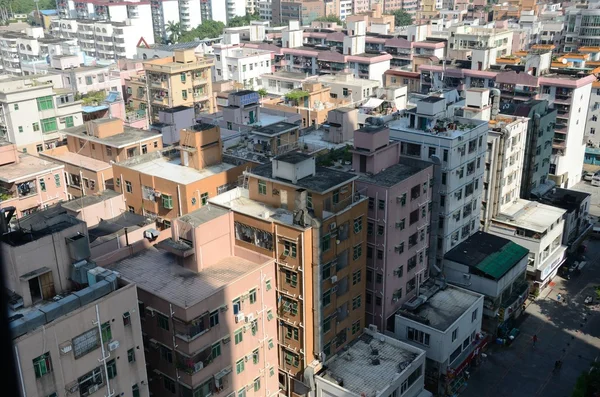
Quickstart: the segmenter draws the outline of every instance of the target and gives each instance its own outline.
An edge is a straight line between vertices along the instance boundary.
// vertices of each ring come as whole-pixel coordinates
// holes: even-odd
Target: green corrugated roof
[[[529,253],[529,250],[513,242],[509,242],[498,251],[487,257],[475,267],[480,271],[492,277],[497,280],[501,278],[505,274],[520,260]]]

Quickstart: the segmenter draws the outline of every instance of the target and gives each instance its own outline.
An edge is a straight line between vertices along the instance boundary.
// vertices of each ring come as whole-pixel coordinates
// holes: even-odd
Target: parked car
[[[584,171],[582,177],[584,181],[586,181],[591,182],[594,174],[590,172],[586,171]]]

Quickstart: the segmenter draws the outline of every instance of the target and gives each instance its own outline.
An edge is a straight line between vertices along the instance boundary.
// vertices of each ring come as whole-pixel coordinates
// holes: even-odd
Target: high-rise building
[[[389,131],[388,127],[367,125],[354,132],[353,168],[359,172],[361,176],[356,182],[357,189],[364,190],[369,199],[367,225],[367,286],[365,310],[367,323],[393,332],[395,324],[395,313],[403,303],[413,297],[421,284],[428,278],[428,255],[430,222],[432,206],[431,198],[433,194],[433,164],[423,161],[414,165],[399,164],[400,142],[389,142]]]
[[[119,286],[114,272],[96,266],[90,259],[90,247],[85,222],[64,213],[55,213],[48,209],[20,220],[18,228],[2,235],[0,245],[6,276],[5,281],[9,297],[9,324],[12,334],[20,385],[24,395],[38,397],[69,394],[88,395],[97,392],[107,395],[149,396],[148,383],[137,292],[134,285]],[[1,211],[0,226],[5,233],[10,218],[10,208]]]
[[[365,321],[366,244],[367,199],[355,189],[356,175],[328,168],[316,166],[314,157],[298,153],[288,153],[274,158],[272,162],[258,166],[245,173],[244,187],[235,189],[209,200],[214,204],[233,209],[236,245],[274,258],[276,262],[277,313],[279,344],[279,386],[286,395],[304,390],[304,370],[316,360],[322,360],[342,350],[361,335]]]
[[[211,69],[214,65],[214,60],[210,58],[197,58],[193,49],[174,50],[174,56],[151,60],[143,63],[145,74],[141,78],[145,84],[145,88],[139,98],[138,106],[142,109],[149,109],[151,122],[158,121],[158,111],[179,106],[189,106],[194,107],[196,114],[213,112],[215,108],[212,87]]]

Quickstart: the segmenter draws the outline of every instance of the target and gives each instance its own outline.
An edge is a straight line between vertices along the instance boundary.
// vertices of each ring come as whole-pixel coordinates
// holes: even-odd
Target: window
[[[273,314],[272,310],[268,310],[267,313],[267,320],[270,321],[274,318],[273,315]]]
[[[132,193],[132,185],[130,181],[125,181],[126,192],[128,193]]]
[[[44,110],[53,109],[54,107],[52,96],[46,96],[44,97],[37,98],[38,111],[39,110],[40,111]]]
[[[18,104],[14,104],[14,108],[15,112],[17,110],[19,110],[19,105]]]
[[[358,295],[352,299],[352,308],[353,310],[357,309],[361,307],[361,295]]]
[[[330,331],[331,329],[331,318],[325,318],[323,322],[323,333],[326,333]]]
[[[268,340],[268,347],[269,349],[273,349],[274,347],[274,342],[272,338]]]
[[[362,253],[362,246],[363,245],[359,244],[353,247],[353,258],[354,260],[358,260],[361,257]]]
[[[59,174],[55,174],[54,176],[55,184],[56,187],[60,187],[61,183],[61,179]]]
[[[296,258],[297,252],[297,245],[294,243],[288,241],[284,241],[284,250],[283,255],[285,256],[289,256],[293,258]]]
[[[368,209],[374,209],[374,203],[375,199],[371,197],[369,197],[368,200]]]
[[[202,193],[200,199],[201,197],[201,202],[202,206],[206,205],[208,202],[208,192],[204,192],[206,193]]]
[[[134,362],[136,361],[135,356],[135,350],[132,348],[127,351],[128,361],[130,363]]]
[[[18,132],[21,133],[23,132],[23,127],[22,126],[18,126]]]
[[[209,318],[209,325],[211,328],[214,327],[219,324],[219,312],[220,311],[216,310],[212,312],[211,311]]]
[[[254,391],[257,392],[259,391],[261,386],[260,383],[260,378],[256,378],[255,380],[254,378],[254,384],[253,382],[254,387]]]
[[[476,321],[477,319],[478,310],[476,308],[472,313],[472,322]]]
[[[41,191],[45,192],[46,190],[46,185],[44,180],[42,179],[40,179],[39,182]]]
[[[173,209],[173,200],[171,195],[162,194],[161,196],[162,202],[163,207],[167,209]]]
[[[360,331],[360,320],[356,320],[352,325],[352,330],[351,328],[352,336]]]
[[[40,127],[39,123],[36,122],[32,124],[33,131],[36,132],[40,130]]]
[[[382,236],[384,233],[384,226],[380,225],[378,225],[378,235]]]
[[[355,218],[354,221],[354,230],[355,234],[357,234],[362,230],[363,224],[362,219],[362,215],[361,217]]]
[[[41,120],[42,126],[42,130],[44,133],[51,132],[58,130],[58,128],[56,118],[46,118],[48,119],[43,119]]]
[[[159,327],[163,329],[168,331],[169,329],[169,318],[163,314],[157,313],[157,323]]]
[[[448,161],[448,149],[444,149],[443,152],[443,161],[446,162]]]
[[[243,388],[239,390],[238,389],[237,397],[246,397],[246,390],[247,389]]]
[[[107,156],[112,156],[112,148],[107,146],[106,149]]]
[[[236,345],[242,342],[243,340],[243,329],[239,329],[234,332],[234,336],[235,342]]]
[[[254,304],[255,303],[257,298],[256,289],[253,289],[249,291],[249,296],[250,304]]]
[[[75,360],[83,356],[99,347],[99,343],[100,341],[97,327],[90,330],[74,338],[73,338],[72,342]]]
[[[430,340],[430,334],[424,332],[410,327],[407,327],[407,339],[418,343],[427,346],[429,346]]]
[[[266,195],[267,193],[266,182],[261,180],[258,180],[258,193],[262,195]]]
[[[409,225],[413,225],[415,223],[419,220],[419,213],[418,209],[413,211],[412,211],[409,216]]]
[[[381,306],[382,304],[382,298],[378,296],[375,299],[375,303],[377,306]]]
[[[183,71],[180,75],[181,82],[186,82],[186,73],[184,72]]]
[[[52,372],[52,366],[49,352],[48,352],[34,359],[33,360],[34,371],[36,378],[40,378],[48,373]]]
[[[452,331],[452,342],[454,342],[456,340],[458,331],[458,328],[456,328],[456,329]]]
[[[65,127],[73,127],[74,125],[73,116],[66,116],[65,119]]]
[[[266,289],[267,291],[271,290],[272,286],[271,285],[271,280],[267,280],[265,281]]]
[[[284,270],[285,276],[285,283],[289,285],[294,288],[297,287],[297,283],[298,277],[297,273],[292,271],[286,270]]]
[[[377,252],[377,259],[379,260],[383,260],[383,250],[378,249]]]
[[[398,223],[397,221],[396,227],[400,229],[400,230],[404,230],[405,228],[405,218],[401,219]]]
[[[378,207],[380,210],[384,210],[385,208],[385,200],[378,200]]]
[[[339,202],[339,195],[340,191],[339,190],[335,190],[332,195],[332,200],[333,204],[338,204]]]
[[[101,332],[102,342],[106,342],[112,340],[112,334],[111,327],[109,322],[107,322],[101,325]]]
[[[307,192],[307,208],[313,208],[312,198],[312,194],[309,192]]]
[[[93,81],[92,76],[87,76],[85,77],[86,85],[92,85],[93,83]]]
[[[322,300],[323,307],[324,307],[328,306],[331,302],[331,290],[329,289],[323,293]]]
[[[411,189],[411,201],[416,199],[420,197],[421,193],[421,189],[420,185],[417,185],[412,188]]]
[[[400,202],[402,207],[403,207],[407,204],[406,203],[407,194],[405,193],[404,192],[400,198]]]
[[[112,379],[117,376],[116,360],[114,359],[112,360],[111,360],[106,363],[107,367],[107,371],[108,379]]]
[[[367,225],[367,235],[371,236],[372,234],[373,236],[373,232],[374,224],[372,222],[368,222]]]
[[[331,238],[329,234],[325,234],[321,239],[321,248],[323,252],[325,252],[329,250],[331,246]]]
[[[360,283],[361,279],[361,270],[358,270],[354,272],[352,278],[352,285],[356,285],[356,284]]]
[[[221,345],[219,341],[211,346],[211,358],[213,358],[213,359],[220,356],[221,354]]]
[[[79,394],[83,396],[90,395],[89,390],[93,388],[95,389],[103,384],[103,379],[101,367],[98,367],[84,375],[78,378],[79,390]]]
[[[187,100],[188,93],[186,89],[185,89],[183,90],[182,91],[182,98],[183,100]]]
[[[131,317],[129,312],[125,312],[122,317],[123,317],[123,322],[124,326],[130,326],[131,324]]]
[[[135,397],[140,397],[139,385],[135,384],[132,386],[132,396]]]

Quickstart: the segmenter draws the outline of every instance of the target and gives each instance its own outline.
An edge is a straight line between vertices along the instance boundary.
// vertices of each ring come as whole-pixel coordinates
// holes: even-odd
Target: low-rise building
[[[50,65],[49,74],[55,74],[61,76],[63,87],[68,88],[82,95],[97,91],[102,91],[107,94],[112,91],[117,91],[121,92],[121,78],[120,73],[115,64],[105,65],[92,65],[94,66],[81,65],[79,56],[75,55],[63,55],[50,58]]]
[[[14,207],[17,218],[33,213],[67,198],[64,165],[27,154],[18,152],[13,144],[0,140],[0,208]]]
[[[284,71],[278,71],[276,72],[263,74],[261,75],[262,87],[270,94],[282,96],[292,91],[302,89],[303,84],[313,82],[317,80],[316,76],[307,75],[304,73]]]
[[[565,229],[563,235],[562,244],[568,247],[571,252],[575,251],[585,238],[593,226],[589,216],[591,201],[591,195],[588,193],[574,190],[558,188],[553,188],[544,195],[538,198],[539,201],[545,204],[560,208],[566,211],[564,217],[565,224],[564,225]]]
[[[113,173],[115,177],[115,189],[124,193],[129,211],[155,218],[160,218],[165,226],[170,226],[172,219],[198,209],[208,203],[208,199],[228,190],[238,182],[238,178],[250,164],[246,162],[229,163],[223,160],[222,147],[219,127],[206,124],[197,124],[192,127],[181,131],[180,144],[174,150],[156,151],[136,156],[113,164]]]
[[[249,133],[248,140],[248,145],[254,152],[266,154],[272,156],[283,154],[298,147],[299,129],[298,125],[286,122],[279,122],[263,127],[255,128]]]
[[[325,132],[323,139],[327,142],[338,144],[350,141],[353,137],[354,132],[358,126],[358,109],[350,107],[344,107],[331,110],[328,112],[326,124],[323,125]]]
[[[551,206],[518,198],[513,204],[493,219],[489,228],[489,233],[508,239],[529,250],[527,269],[528,277],[532,284],[531,291],[535,296],[549,283],[556,274],[560,265],[565,261],[565,252],[567,247],[562,244],[564,229],[564,218],[565,210]]]
[[[326,357],[322,368],[314,377],[316,395],[330,395],[348,397],[352,397],[376,395],[382,397],[404,396],[409,397],[428,397],[432,394],[424,389],[425,359],[425,351],[377,332],[376,329],[364,329],[362,336],[349,345],[348,349],[331,357]]]
[[[489,340],[481,332],[484,296],[455,286],[447,285],[445,281],[435,281],[421,287],[416,296],[404,304],[404,309],[397,314],[395,320],[396,324],[394,333],[396,338],[425,350],[427,359],[425,369],[425,387],[434,394],[454,394],[464,386],[470,363],[479,359],[481,350]]]
[[[195,112],[193,107],[183,106],[176,106],[178,107],[168,108],[159,111],[158,117],[159,121],[152,124],[149,128],[153,131],[160,132],[162,136],[162,141],[165,146],[172,145],[180,141],[180,131],[183,129],[187,129],[196,124]]]
[[[21,220],[17,229],[2,235],[0,245],[6,276],[5,281],[10,300],[8,325],[12,332],[20,385],[23,395],[40,397],[50,395],[69,394],[90,395],[94,393],[149,396],[144,349],[136,288],[132,285],[120,286],[113,272],[96,266],[91,260],[86,223],[63,213],[52,216],[44,211]],[[1,220],[4,231],[8,220],[3,212]]]
[[[477,232],[445,255],[444,264],[444,273],[448,282],[458,286],[484,295],[482,328],[488,333],[505,337],[510,330],[515,326],[515,321],[523,311],[523,303],[528,298],[529,286],[526,276],[527,271],[528,253],[527,249],[507,239],[484,232]]]
[[[331,88],[330,95],[332,99],[345,100],[353,104],[357,103],[361,103],[365,101],[376,94],[376,89],[381,85],[381,81],[358,78],[352,73],[347,71],[336,74],[332,74],[319,76],[318,81]]]
[[[278,332],[275,264],[273,258],[235,244],[236,228],[232,211],[209,205],[173,220],[171,237],[146,250],[107,266],[117,272],[122,281],[137,287],[140,303],[140,314],[143,318],[144,346],[151,379],[149,389],[153,394],[160,395],[171,393],[184,394],[238,393],[243,395],[250,391],[257,395],[271,395],[278,390]]]

